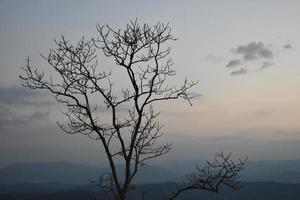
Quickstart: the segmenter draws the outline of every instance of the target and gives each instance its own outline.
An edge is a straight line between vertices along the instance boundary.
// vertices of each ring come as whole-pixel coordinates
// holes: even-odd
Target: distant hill
[[[244,181],[265,182],[269,181],[271,182],[294,183],[300,183],[300,160],[280,160],[276,161],[247,161],[245,169],[241,174],[241,179]],[[187,161],[179,161],[165,162],[160,164],[163,168],[167,168],[170,172],[175,172],[183,176],[187,173],[191,173],[194,169],[196,164],[202,165],[206,163],[202,161],[195,161],[189,160]]]
[[[88,184],[91,180],[95,180],[104,172],[110,171],[108,168],[100,168],[85,165],[66,162],[57,162],[53,163],[36,163],[18,164],[10,165],[0,169],[0,183],[31,183],[50,182],[80,184]],[[241,177],[242,181],[265,182],[299,183],[300,183],[300,160],[292,160],[288,161],[248,161],[244,172],[242,172]],[[144,183],[180,182],[184,178],[186,173],[191,173],[197,162],[200,165],[205,162],[186,161],[182,162],[177,162],[167,162],[159,166],[147,165],[141,168],[135,178],[135,183],[139,184]],[[117,170],[119,174],[123,173],[121,165],[117,165]]]
[[[34,183],[35,182],[50,182],[73,183],[86,183],[91,180],[98,176],[100,172],[100,169],[80,164],[76,164],[67,162],[54,162],[52,163],[38,163],[18,164],[10,165],[1,169],[0,170],[0,183],[11,183],[30,182]]]
[[[247,182],[243,184],[243,188],[237,191],[232,190],[227,188],[223,188],[218,194],[205,191],[196,190],[190,191],[183,193],[178,198],[178,200],[224,200],[294,200],[299,199],[300,195],[300,184],[290,184],[267,182]],[[146,191],[146,196],[145,200],[165,200],[165,196],[176,190],[176,184],[172,183],[165,183],[163,184],[151,184],[143,185],[137,188],[137,190],[131,193],[128,199],[133,200],[140,200],[140,195],[142,191]]]
[[[295,200],[299,199],[300,193],[300,184],[289,184],[266,182],[252,182],[248,183],[243,183],[244,187],[240,190],[234,191],[224,188],[219,194],[211,193],[204,191],[190,191],[182,194],[178,199],[179,200],[220,200]],[[22,185],[28,190],[18,191],[12,191],[11,189],[17,187],[17,185],[10,185],[6,192],[0,190],[0,199],[3,200],[46,200],[70,200],[68,199],[77,200],[108,200],[109,195],[100,192],[99,188],[89,185],[78,186],[71,188],[64,188],[61,186],[56,185],[56,190],[53,190],[53,186],[45,183],[41,183],[39,184],[31,184],[28,186]],[[137,185],[135,189],[129,192],[128,197],[129,200],[140,200],[142,192],[145,192],[145,200],[163,200],[171,192],[176,190],[176,183],[160,183],[158,184],[147,184]],[[44,188],[52,188],[52,189],[47,192]],[[41,192],[35,192],[37,191],[43,191]],[[0,188],[2,188],[1,184]]]
[[[1,169],[0,170],[0,183],[8,184],[17,183],[40,183],[55,182],[62,183],[85,184],[93,180],[95,180],[104,172],[110,171],[106,168],[102,169],[85,165],[65,162],[55,162],[53,163],[40,163],[18,164],[10,165]],[[175,181],[178,176],[177,174],[170,172],[166,169],[154,166],[146,166],[141,168],[135,179],[135,183],[151,183],[158,182]],[[117,166],[117,170],[119,174],[123,173],[121,166]]]
[[[242,174],[243,180],[248,181],[269,181],[287,183],[300,183],[300,160],[283,160],[281,161],[249,161],[246,165],[245,171]]]

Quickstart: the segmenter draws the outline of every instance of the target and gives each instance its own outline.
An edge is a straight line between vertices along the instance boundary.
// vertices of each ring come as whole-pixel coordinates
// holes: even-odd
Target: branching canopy
[[[221,187],[225,185],[226,186],[234,190],[238,190],[241,186],[241,182],[239,180],[239,173],[244,170],[245,164],[248,158],[242,159],[244,160],[239,159],[236,163],[231,159],[231,153],[226,155],[222,152],[215,154],[215,159],[212,161],[207,161],[206,165],[202,167],[196,166],[195,172],[186,176],[187,181],[183,184],[179,185],[177,191],[172,194],[169,199],[172,200],[179,196],[183,192],[190,190],[204,190],[212,192],[217,193],[219,192]]]
[[[168,43],[177,40],[172,34],[169,24],[158,23],[152,27],[147,24],[141,25],[135,20],[126,25],[124,30],[114,29],[107,25],[103,26],[97,25],[98,37],[90,39],[81,38],[75,45],[62,36],[59,40],[55,40],[56,48],[50,50],[49,54],[43,57],[55,73],[49,77],[31,66],[29,57],[23,69],[23,73],[20,77],[24,82],[24,86],[33,89],[48,90],[58,102],[65,105],[66,122],[58,122],[59,127],[65,132],[71,134],[79,133],[101,142],[110,166],[111,172],[103,174],[100,178],[101,187],[115,195],[115,199],[124,200],[134,177],[138,171],[139,167],[149,160],[167,154],[173,147],[172,143],[160,144],[160,139],[163,134],[161,131],[162,127],[158,120],[159,113],[154,111],[153,107],[156,102],[174,100],[181,98],[185,100],[190,104],[194,94],[189,91],[198,83],[185,78],[181,86],[169,85],[168,80],[175,75],[173,64],[170,54],[171,50]],[[175,199],[181,192],[191,189],[202,189],[217,192],[222,183],[234,189],[237,188],[236,178],[239,172],[243,169],[245,161],[241,161],[236,164],[230,160],[230,155],[226,156],[222,153],[217,155],[215,162],[208,162],[206,168],[198,168],[195,174],[187,176],[188,182],[169,198]],[[127,74],[121,79],[128,79],[129,86],[122,85],[115,87],[112,81],[113,73],[102,71],[98,63],[98,53],[99,49],[107,57],[113,59],[117,68]],[[124,164],[122,177],[116,173],[116,158],[121,158]],[[109,121],[104,117],[104,113],[110,113]]]
[[[147,24],[141,25],[136,21],[131,21],[123,31],[114,29],[107,25],[103,26],[97,26],[99,37],[88,40],[82,38],[77,44],[73,44],[62,36],[60,40],[55,40],[56,48],[50,50],[48,56],[44,56],[50,66],[55,72],[55,76],[46,79],[45,74],[32,67],[28,59],[26,65],[23,69],[24,74],[19,77],[24,81],[24,86],[33,89],[44,89],[52,93],[57,101],[66,105],[67,109],[64,113],[69,121],[65,123],[58,122],[59,127],[67,133],[72,134],[80,133],[88,136],[93,139],[101,141],[110,164],[112,176],[116,190],[120,198],[125,194],[139,166],[144,164],[148,160],[166,154],[173,148],[171,143],[160,145],[156,143],[162,135],[161,130],[162,126],[157,120],[159,113],[154,111],[153,106],[155,102],[182,98],[190,103],[192,98],[188,91],[198,83],[185,79],[181,87],[170,86],[166,82],[169,77],[174,76],[175,72],[172,68],[173,63],[170,57],[170,47],[166,46],[168,42],[176,40],[172,34],[169,24],[159,23],[152,27]],[[131,87],[121,89],[121,95],[117,95],[110,80],[111,73],[99,71],[96,50],[101,50],[105,56],[110,57],[114,60],[117,67],[126,72]],[[103,103],[111,114],[110,124],[106,122],[100,116],[96,115],[99,104],[93,103],[96,98],[101,97]],[[115,155],[123,158],[125,164],[124,183],[120,183],[115,167]],[[128,107],[127,114],[122,113],[119,108]],[[120,148],[115,150],[111,144],[117,142]]]

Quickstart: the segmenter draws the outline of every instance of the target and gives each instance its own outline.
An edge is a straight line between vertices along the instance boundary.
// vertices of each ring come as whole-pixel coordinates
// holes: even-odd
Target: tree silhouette
[[[186,176],[187,181],[177,187],[177,191],[170,195],[169,200],[172,200],[179,196],[181,193],[190,190],[204,190],[216,193],[220,191],[221,186],[224,185],[234,190],[238,190],[241,186],[241,182],[239,180],[239,174],[244,168],[247,158],[243,159],[244,160],[239,159],[236,163],[231,160],[231,153],[226,155],[222,151],[216,154],[213,161],[207,161],[206,165],[202,167],[196,166],[195,172]]]
[[[167,43],[177,40],[172,34],[169,24],[158,23],[153,26],[146,24],[140,25],[136,20],[130,22],[123,31],[114,29],[107,25],[103,26],[97,25],[98,37],[87,40],[84,37],[75,44],[70,43],[63,35],[60,40],[55,40],[56,48],[50,50],[48,56],[43,56],[47,61],[50,67],[54,72],[52,76],[47,77],[44,72],[40,72],[31,65],[29,57],[23,69],[24,74],[19,77],[24,81],[23,86],[33,89],[39,89],[46,90],[52,93],[58,102],[66,105],[65,115],[67,122],[58,122],[59,127],[65,132],[71,134],[80,133],[100,142],[104,149],[111,171],[100,177],[101,185],[107,190],[112,192],[117,200],[122,200],[126,198],[126,194],[139,168],[144,165],[146,161],[167,154],[173,147],[172,143],[161,144],[160,139],[163,134],[161,130],[162,126],[157,119],[160,114],[153,109],[155,102],[174,100],[181,98],[185,100],[190,104],[193,97],[189,90],[198,83],[185,78],[181,86],[173,86],[168,83],[169,78],[176,74],[172,67],[173,63],[169,55],[171,50]],[[99,71],[97,50],[101,51],[105,56],[113,59],[117,67],[126,74],[121,78],[127,80],[129,84],[116,87],[112,81],[112,72]],[[118,176],[116,168],[116,161],[119,157],[124,164],[123,174]],[[204,180],[190,177],[191,182]],[[174,195],[171,199],[177,197],[180,192]],[[219,182],[225,183],[226,177]],[[241,168],[236,168],[238,173]],[[220,167],[226,169],[224,165]],[[211,180],[207,180],[209,184]]]

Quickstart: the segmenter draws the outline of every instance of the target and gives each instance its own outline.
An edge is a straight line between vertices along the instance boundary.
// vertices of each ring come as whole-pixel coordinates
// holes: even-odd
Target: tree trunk
[[[118,195],[117,193],[116,200],[125,200],[126,196],[126,192],[122,192],[124,191],[120,192]]]

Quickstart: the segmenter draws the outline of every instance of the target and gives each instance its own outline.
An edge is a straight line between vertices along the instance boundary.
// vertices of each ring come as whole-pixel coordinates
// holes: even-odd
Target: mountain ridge
[[[77,163],[73,163],[64,161],[58,162],[48,162],[26,163],[18,163],[6,166],[7,167],[0,168],[0,183],[45,182],[77,183],[87,183],[98,178],[103,172],[109,171],[109,168],[101,166],[98,167],[94,166]],[[269,181],[287,183],[300,183],[300,160],[291,160],[285,161],[247,161],[245,169],[241,174],[241,180],[245,181],[260,182]],[[152,183],[159,182],[178,181],[183,180],[187,173],[191,173],[195,165],[190,162],[178,162],[176,164],[168,163],[157,166],[158,165],[148,165],[141,167],[135,179],[135,183]],[[116,167],[119,174],[122,174],[122,165],[117,165]],[[204,162],[200,162],[196,162],[201,166]]]

